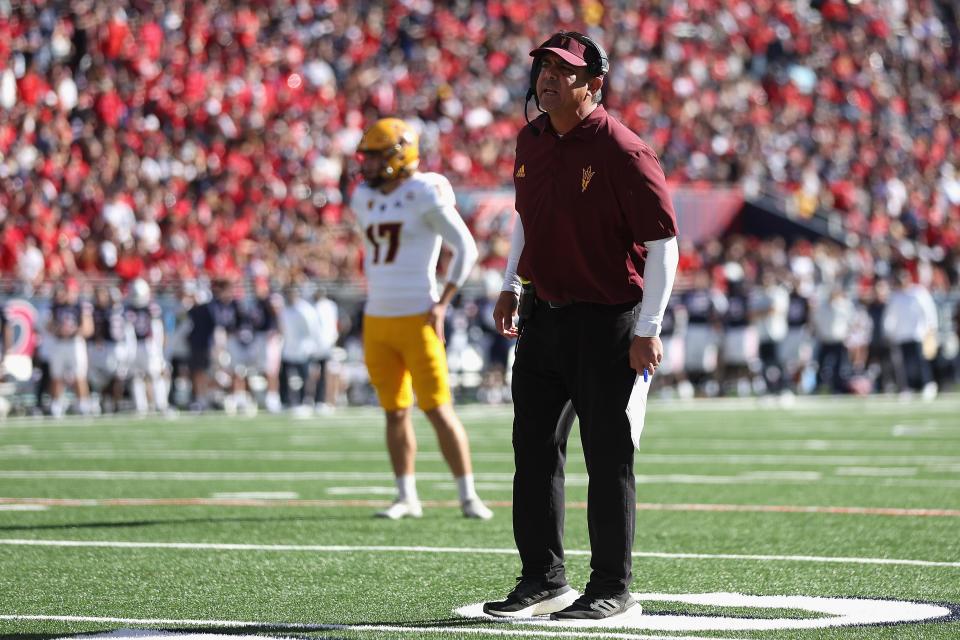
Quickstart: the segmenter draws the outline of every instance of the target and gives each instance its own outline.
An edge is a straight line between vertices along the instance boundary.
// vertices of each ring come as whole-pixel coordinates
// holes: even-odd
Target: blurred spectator
[[[788,311],[790,299],[787,289],[780,284],[772,267],[763,271],[760,285],[750,300],[751,313],[756,324],[759,341],[759,355],[762,371],[762,376],[767,392],[778,393],[784,389],[784,371],[781,359],[781,346],[788,333]]]
[[[850,333],[855,313],[855,307],[842,289],[837,285],[829,292],[828,297],[815,307],[813,313],[814,334],[817,341],[817,378],[818,388],[834,393],[847,393],[850,374],[850,363],[845,341]]]
[[[938,315],[937,354],[933,364],[934,368],[934,377],[939,389],[944,390],[953,387],[956,383],[960,374],[958,367],[960,363],[960,339],[958,335],[957,317],[960,312],[960,299],[951,295],[950,287],[945,274],[942,270],[937,270],[932,281],[931,292]]]
[[[305,403],[307,385],[310,378],[309,373],[310,364],[319,347],[321,327],[321,321],[315,306],[303,298],[299,286],[291,285],[285,289],[285,304],[282,312],[280,325],[282,329],[283,339],[280,380],[280,394],[283,404],[294,409],[296,413],[303,416],[312,415],[314,407]]]
[[[896,383],[896,377],[889,343],[884,330],[884,318],[889,299],[890,289],[889,284],[886,280],[878,279],[867,289],[861,301],[870,320],[871,331],[867,359],[867,374],[873,381],[873,390],[881,392],[891,390]]]
[[[607,45],[613,62],[604,90],[606,107],[651,144],[674,184],[736,184],[749,195],[774,194],[798,217],[822,212],[852,239],[870,244],[905,243],[954,251],[960,247],[960,54],[956,8],[946,0],[906,0],[897,3],[847,2],[560,2],[537,0],[519,3],[323,2],[127,2],[49,0],[0,4],[0,214],[13,224],[3,233],[23,236],[24,257],[3,255],[0,270],[28,281],[110,273],[150,283],[215,275],[342,281],[359,279],[359,243],[344,205],[355,146],[366,123],[385,115],[404,117],[418,128],[427,169],[449,175],[454,183],[474,188],[508,185],[527,80],[528,51],[552,28],[580,29]],[[482,251],[497,259],[498,228],[478,229]]]
[[[580,29],[608,46],[612,69],[605,85],[605,105],[654,147],[673,185],[734,185],[748,196],[773,195],[795,217],[821,216],[846,236],[847,246],[738,237],[714,238],[702,247],[682,246],[678,310],[691,316],[683,332],[685,374],[714,394],[719,346],[734,355],[737,340],[721,333],[730,283],[729,264],[739,265],[754,324],[761,331],[761,361],[771,389],[779,352],[787,388],[808,391],[801,381],[810,356],[811,300],[839,289],[848,300],[873,289],[862,301],[872,322],[866,372],[882,390],[895,374],[883,333],[886,279],[906,267],[935,294],[940,328],[935,377],[947,381],[958,350],[945,318],[956,305],[960,264],[960,31],[955,3],[942,0],[883,2],[553,2],[486,3],[230,1],[127,2],[46,0],[0,4],[0,276],[16,279],[27,294],[45,295],[51,283],[119,278],[125,286],[141,277],[159,294],[183,281],[270,279],[282,284],[321,281],[335,297],[360,287],[361,244],[344,203],[350,190],[355,147],[365,125],[382,115],[400,116],[413,123],[421,137],[425,170],[440,171],[465,188],[497,188],[511,181],[515,133],[521,125],[529,50],[552,28]],[[197,303],[188,310],[191,379],[197,409],[224,386],[220,348],[211,360],[215,308]],[[776,327],[766,327],[756,278],[769,270],[791,278],[786,335],[775,352]],[[505,257],[503,214],[472,221],[484,268],[499,272]],[[322,406],[336,402],[334,331],[320,357],[329,384],[312,384]],[[502,366],[509,344],[474,344],[491,371]],[[49,364],[54,337],[47,335],[34,357],[40,370]],[[362,381],[349,349],[344,371]]]
[[[893,349],[893,357],[898,375],[898,381],[901,392],[909,389],[924,393],[924,397],[934,397],[937,391],[932,375],[930,361],[936,353],[937,323],[938,317],[932,296],[924,286],[913,282],[913,276],[905,269],[901,269],[895,275],[894,287],[883,320],[884,332]]]
[[[313,303],[319,320],[319,329],[318,340],[313,358],[313,364],[310,381],[310,387],[313,391],[313,397],[318,413],[328,413],[336,406],[339,393],[339,372],[332,358],[334,348],[340,336],[339,317],[339,308],[336,302],[328,297],[326,289],[321,287],[316,290]]]

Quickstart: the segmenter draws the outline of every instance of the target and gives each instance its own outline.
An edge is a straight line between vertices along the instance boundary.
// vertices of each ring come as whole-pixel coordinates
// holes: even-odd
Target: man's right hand
[[[518,337],[518,329],[514,321],[519,305],[519,296],[511,291],[502,291],[495,305],[493,312],[494,325],[497,331],[505,337],[514,338]]]

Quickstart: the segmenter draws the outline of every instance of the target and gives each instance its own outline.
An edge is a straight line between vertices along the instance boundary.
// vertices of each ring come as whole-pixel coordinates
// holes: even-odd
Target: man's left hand
[[[642,374],[645,368],[651,376],[662,360],[663,356],[663,347],[660,338],[656,336],[652,337],[634,336],[630,348],[629,355],[630,365],[638,374]]]
[[[425,324],[431,326],[442,343],[445,343],[444,328],[447,305],[442,303],[435,303],[426,314]]]

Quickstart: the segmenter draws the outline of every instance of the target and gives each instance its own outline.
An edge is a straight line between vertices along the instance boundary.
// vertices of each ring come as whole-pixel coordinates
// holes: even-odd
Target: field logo
[[[628,612],[611,620],[573,620],[551,621],[543,617],[514,619],[496,618],[483,614],[482,603],[458,608],[454,613],[469,618],[517,624],[548,626],[556,628],[623,628],[643,630],[695,632],[702,631],[751,631],[816,629],[876,625],[890,625],[953,620],[960,619],[960,605],[892,600],[798,596],[766,596],[735,593],[673,594],[651,593],[636,593],[632,596],[642,604],[646,602],[672,602],[694,606],[746,608],[802,611],[814,617],[749,617],[702,614],[674,614],[660,610],[653,614]]]
[[[11,342],[6,351],[6,355],[15,355],[32,356],[36,345],[36,336],[35,327],[37,311],[29,302],[19,299],[15,299],[7,302],[4,306],[4,312],[6,316],[6,322],[10,324],[11,332]]]
[[[4,306],[5,320],[10,330],[10,342],[3,356],[3,368],[5,373],[20,381],[28,381],[32,374],[32,359],[37,343],[37,334],[36,329],[37,311],[29,302],[20,299],[8,300]]]

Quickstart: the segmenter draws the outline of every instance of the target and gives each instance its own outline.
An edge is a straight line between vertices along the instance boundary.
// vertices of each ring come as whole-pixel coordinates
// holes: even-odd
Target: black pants
[[[849,377],[849,360],[845,345],[841,342],[824,342],[819,344],[818,361],[818,386],[825,387],[832,393],[845,393],[847,389],[847,381]]]
[[[307,362],[282,361],[279,376],[279,392],[281,403],[285,406],[296,406],[306,402],[306,393],[309,380],[309,366]],[[295,390],[290,386],[290,378],[295,375],[298,376],[301,381],[299,388]]]
[[[780,360],[780,342],[766,341],[759,344],[759,356],[761,360],[763,370],[762,372],[768,391],[772,393],[782,392],[784,375],[783,366]]]
[[[908,388],[917,391],[922,391],[925,385],[933,379],[930,362],[924,357],[922,350],[922,343],[917,341],[897,343],[895,358],[899,360],[899,368],[902,373],[900,377],[901,382],[899,386],[903,390]]]
[[[515,463],[513,521],[515,539],[522,562],[522,577],[544,580],[549,587],[566,584],[563,548],[566,444],[572,424],[571,406],[579,417],[581,437],[589,478],[587,515],[592,553],[591,574],[586,590],[594,595],[626,592],[632,579],[632,548],[634,536],[636,503],[633,465],[634,451],[625,409],[637,374],[629,367],[629,348],[633,337],[634,311],[632,305],[611,306],[574,304],[556,310],[539,301],[532,318],[527,321],[517,347],[512,384],[515,413],[513,436]]]

